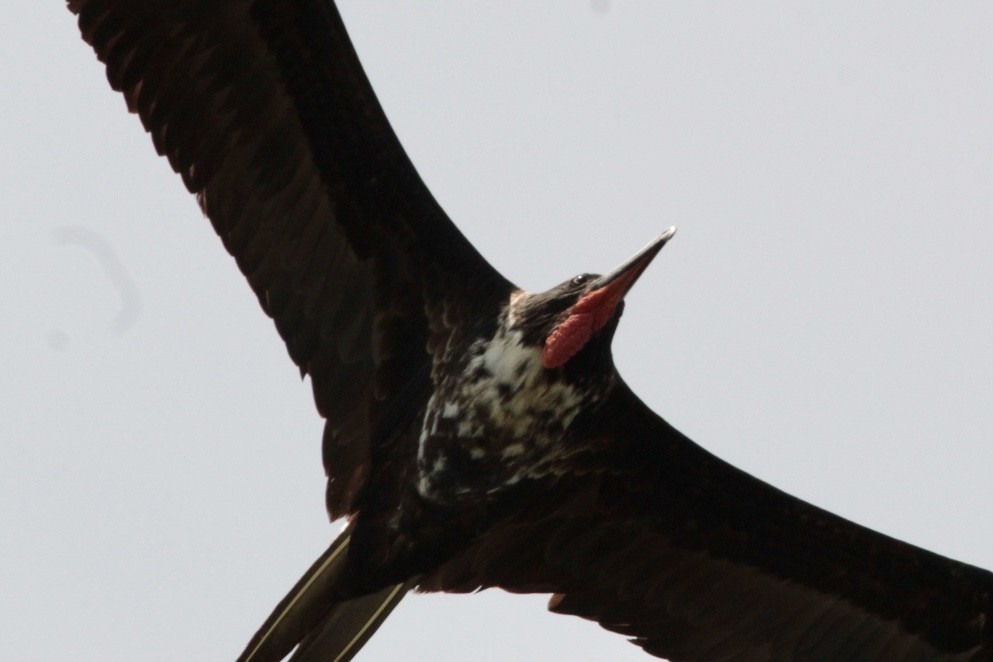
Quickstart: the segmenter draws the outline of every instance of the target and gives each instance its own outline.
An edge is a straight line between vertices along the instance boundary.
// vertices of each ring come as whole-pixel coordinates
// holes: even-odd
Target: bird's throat
[[[417,459],[418,490],[423,497],[438,501],[448,501],[495,494],[525,478],[542,476],[554,471],[555,462],[567,451],[563,442],[569,425],[579,412],[595,398],[594,388],[573,384],[559,371],[547,369],[541,347],[525,345],[521,332],[510,327],[505,317],[492,337],[475,339],[465,353],[462,365],[441,371],[442,376],[427,406],[420,434]]]

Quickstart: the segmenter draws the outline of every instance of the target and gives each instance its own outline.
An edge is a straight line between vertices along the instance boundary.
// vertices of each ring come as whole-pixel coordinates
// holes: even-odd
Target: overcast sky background
[[[672,223],[680,232],[634,289],[614,345],[620,372],[655,410],[704,446],[767,481],[863,524],[971,563],[993,568],[993,259],[993,4],[987,2],[757,2],[743,3],[599,1],[379,3],[342,2],[343,16],[385,109],[420,172],[449,214],[495,266],[524,288],[542,289],[578,272],[608,270]],[[324,517],[319,418],[277,335],[195,204],[123,105],[60,1],[16,0],[6,13],[0,48],[0,617],[0,657],[10,660],[231,660],[274,605],[336,532]],[[487,592],[478,596],[414,596],[404,602],[359,660],[641,660],[640,650],[584,621],[544,613],[545,598]]]

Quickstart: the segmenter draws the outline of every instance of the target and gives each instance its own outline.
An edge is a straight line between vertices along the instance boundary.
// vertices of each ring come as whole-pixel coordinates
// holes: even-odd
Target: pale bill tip
[[[676,234],[677,226],[671,226],[659,235],[648,243],[637,255],[640,256],[650,252],[657,252]]]

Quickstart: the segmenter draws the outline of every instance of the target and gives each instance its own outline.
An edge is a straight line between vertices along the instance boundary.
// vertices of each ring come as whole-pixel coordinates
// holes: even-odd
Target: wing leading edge
[[[328,419],[324,441],[329,510],[335,517],[350,512],[392,430],[402,426],[422,407],[430,386],[430,352],[442,352],[475,306],[494,305],[511,287],[460,234],[423,185],[384,116],[332,3],[319,0],[145,0],[68,0],[85,38],[107,66],[109,80],[139,115],[157,147],[195,195],[303,372],[311,375],[318,410]],[[992,659],[990,614],[993,579],[989,573],[888,538],[797,500],[715,458],[660,420],[621,384],[588,428],[601,440],[595,455],[578,455],[573,473],[559,477],[553,497],[522,517],[499,523],[421,583],[424,589],[457,591],[495,585],[514,591],[554,592],[552,610],[584,616],[633,638],[650,653],[677,659]]]
[[[596,454],[578,457],[572,474],[559,478],[558,497],[528,515],[489,530],[475,545],[421,583],[428,590],[466,591],[494,585],[513,591],[555,593],[549,607],[553,612],[579,615],[625,635],[652,654],[674,660],[993,660],[993,577],[991,573],[880,534],[797,499],[737,469],[696,445],[651,411],[622,382],[595,418],[600,422],[591,429],[603,439]]]
[[[311,377],[318,411],[328,420],[324,437],[324,462],[329,476],[328,507],[334,517],[348,513],[369,474],[374,437],[415,413],[428,387],[428,348],[443,347],[466,308],[490,303],[511,288],[447,218],[419,177],[392,130],[363,71],[334,4],[320,0],[143,0],[68,0],[84,37],[104,63],[112,87],[123,93],[131,111],[138,114],[156,146],[193,193],[279,331],[295,364]]]

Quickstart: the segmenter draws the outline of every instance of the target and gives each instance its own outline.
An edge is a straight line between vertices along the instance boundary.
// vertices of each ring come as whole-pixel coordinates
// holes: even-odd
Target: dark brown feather
[[[361,68],[334,5],[323,0],[70,0],[84,38],[107,66],[108,80],[140,117],[155,146],[192,191],[285,342],[291,359],[311,378],[318,412],[327,419],[323,440],[323,460],[328,475],[327,506],[332,518],[352,513],[371,473],[373,458],[388,454],[374,445],[387,443],[393,430],[410,424],[429,393],[431,335],[448,338],[455,330],[445,315],[471,306],[495,307],[511,287],[461,235],[427,191],[392,131]],[[300,648],[301,659],[333,652],[360,627],[360,639],[350,643],[349,659],[405,593],[389,589],[339,605],[330,590],[335,568],[316,588],[296,586],[257,635],[267,637],[253,659],[279,659],[321,622]]]
[[[123,93],[131,110],[139,114],[159,153],[166,156],[200,203],[285,341],[292,360],[312,379],[318,411],[328,419],[324,456],[329,477],[328,508],[334,517],[349,512],[369,470],[371,437],[388,411],[410,409],[394,399],[413,380],[420,380],[420,397],[426,397],[429,334],[453,330],[444,320],[428,320],[427,313],[475,305],[494,305],[510,288],[450,222],[424,186],[393,133],[362,70],[335,7],[330,2],[273,0],[70,0],[83,35],[106,65],[111,86]]]
[[[334,589],[345,566],[351,534],[349,529],[340,534],[279,603],[250,641],[237,662],[271,662],[280,660],[296,649],[291,659],[296,662],[321,661],[345,662],[352,659],[413,586],[414,580],[346,601],[339,600]]]
[[[571,425],[568,460],[523,486],[515,504],[471,504],[446,519],[412,495],[410,470],[423,408],[438,374],[461,364],[468,339],[490,324],[512,289],[449,221],[420,180],[382,112],[331,1],[317,0],[69,0],[83,35],[107,66],[108,77],[199,202],[279,332],[294,363],[312,379],[317,408],[328,420],[323,441],[328,510],[336,517],[364,508],[354,530],[362,553],[322,558],[281,604],[259,636],[261,658],[278,658],[303,639],[302,655],[324,656],[357,630],[360,644],[381,621],[418,574],[428,569],[422,589],[466,591],[488,586],[553,593],[552,610],[582,616],[633,639],[648,652],[675,660],[910,659],[993,659],[993,575],[859,527],[782,493],[710,455],[655,416],[616,378],[611,396]],[[600,354],[586,350],[595,376],[611,379],[608,337]],[[341,609],[340,590],[350,590],[356,610]],[[388,525],[402,513],[410,531]]]
[[[584,458],[573,475],[561,477],[540,504],[487,531],[471,547],[422,581],[421,590],[465,591],[494,585],[511,591],[546,591],[556,593],[549,606],[553,612],[582,616],[632,638],[649,653],[673,660],[993,660],[993,574],[940,556],[867,529],[791,497],[707,453],[656,416],[621,383],[588,426],[595,454]]]

